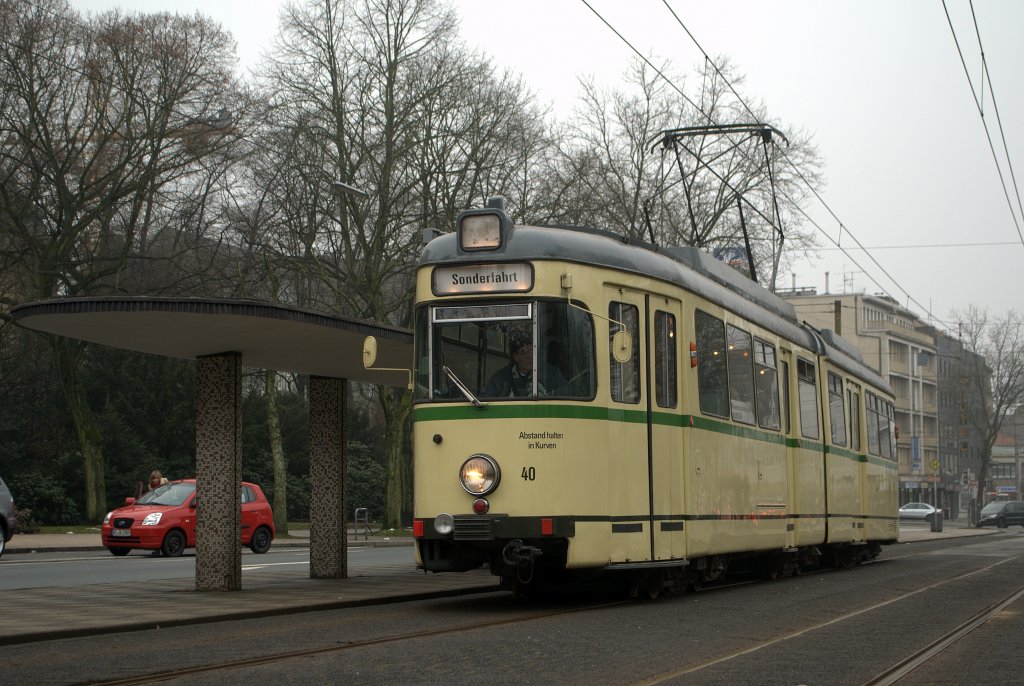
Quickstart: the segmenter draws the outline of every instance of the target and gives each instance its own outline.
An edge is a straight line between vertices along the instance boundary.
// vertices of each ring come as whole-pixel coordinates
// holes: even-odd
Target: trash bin
[[[933,515],[931,525],[931,532],[943,532],[943,514],[941,510],[937,510]]]

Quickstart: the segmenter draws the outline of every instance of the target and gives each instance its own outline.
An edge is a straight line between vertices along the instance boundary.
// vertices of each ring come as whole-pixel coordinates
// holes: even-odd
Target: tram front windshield
[[[590,399],[595,396],[594,322],[586,311],[562,301],[533,301],[512,303],[423,306],[416,313],[416,400],[444,401],[485,400],[489,402],[530,398],[557,398]]]

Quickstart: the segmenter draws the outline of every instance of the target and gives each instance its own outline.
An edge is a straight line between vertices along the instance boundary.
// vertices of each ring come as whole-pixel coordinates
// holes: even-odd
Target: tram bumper
[[[484,515],[455,515],[452,530],[447,533],[437,533],[433,520],[414,520],[414,533],[416,537],[421,567],[427,571],[439,572],[466,571],[477,568],[485,564],[489,565],[493,574],[501,574],[503,569],[509,565],[509,558],[520,561],[526,556],[532,560],[543,559],[545,564],[564,569],[569,539],[575,536],[575,520],[571,517],[560,516],[546,517],[516,517],[500,514]]]

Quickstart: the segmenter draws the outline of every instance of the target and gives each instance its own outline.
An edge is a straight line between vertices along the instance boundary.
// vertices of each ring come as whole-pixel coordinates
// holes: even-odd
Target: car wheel
[[[165,537],[161,549],[163,555],[169,557],[176,557],[181,556],[186,546],[186,540],[184,535],[181,531],[175,530],[171,530]]]
[[[118,556],[124,556],[128,554],[131,549],[127,547],[110,547],[109,550],[113,555]]]
[[[260,526],[253,534],[250,543],[250,548],[254,553],[261,554],[268,552],[271,546],[272,536],[270,529],[264,526]]]
[[[5,536],[2,528],[0,528],[0,557],[2,557],[4,551],[6,546]]]
[[[997,521],[997,527],[1001,529],[1003,529],[1007,528],[1007,523],[1005,518],[1004,517],[1000,517]]]

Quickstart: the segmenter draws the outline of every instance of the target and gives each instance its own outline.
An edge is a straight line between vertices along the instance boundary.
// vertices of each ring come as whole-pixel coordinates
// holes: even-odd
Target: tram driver
[[[493,374],[482,391],[482,397],[525,397],[531,395],[534,369],[534,356],[532,342],[528,339],[512,340],[511,351],[511,362]],[[538,379],[538,395],[549,395],[556,396],[567,395],[569,391],[568,383],[557,367],[543,362]]]

